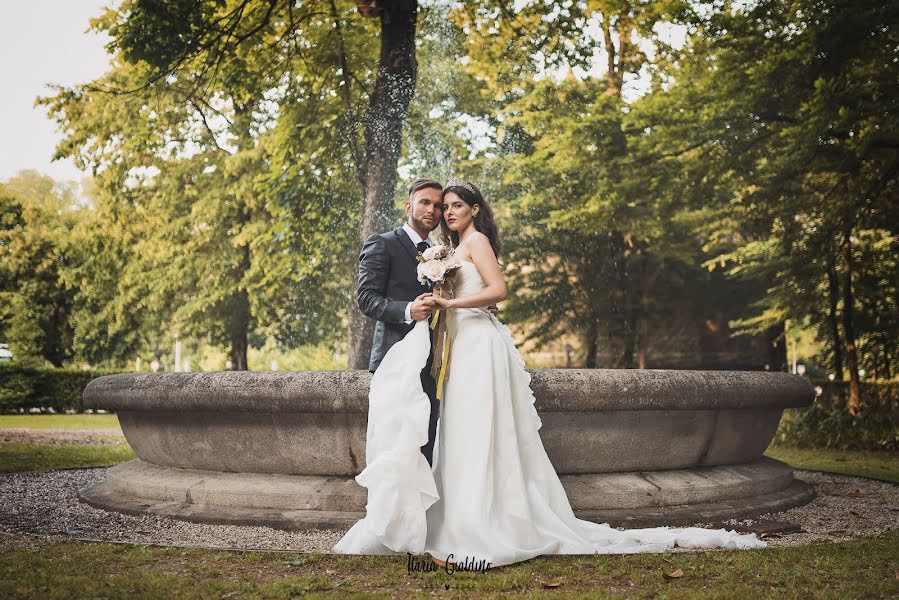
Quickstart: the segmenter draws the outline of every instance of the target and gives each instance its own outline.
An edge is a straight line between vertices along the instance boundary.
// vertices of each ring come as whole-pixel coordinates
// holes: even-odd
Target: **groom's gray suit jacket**
[[[405,324],[405,306],[419,295],[431,290],[428,285],[419,283],[417,279],[417,248],[402,227],[380,234],[373,234],[366,239],[360,254],[357,284],[357,301],[361,312],[376,322],[368,370],[374,372],[389,349],[413,328],[415,322]]]

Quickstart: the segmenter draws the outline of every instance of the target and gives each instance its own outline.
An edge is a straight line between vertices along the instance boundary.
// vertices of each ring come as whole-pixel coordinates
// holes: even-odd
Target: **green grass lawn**
[[[442,595],[473,598],[503,595],[526,598],[548,593],[569,597],[716,598],[778,597],[783,598],[890,598],[899,593],[895,570],[899,560],[899,533],[894,532],[862,541],[749,551],[716,551],[699,554],[655,554],[612,556],[549,556],[480,573],[408,572],[406,556],[342,556],[338,555],[219,551],[75,542],[39,542],[40,548],[15,547],[0,553],[0,598],[179,598],[188,599],[325,597],[349,594],[375,595],[381,597]],[[679,569],[682,577],[667,577]]]
[[[72,429],[104,429],[120,427],[117,416],[113,414],[24,414],[22,415],[0,415],[0,428],[49,428]]]
[[[856,451],[844,451],[825,449],[801,449],[789,447],[773,446],[766,451],[767,456],[780,460],[796,468],[825,471],[842,474],[866,476],[890,480],[899,483],[899,454],[888,452]]]
[[[67,468],[79,468],[112,466],[132,459],[136,457],[133,451],[127,443],[111,445],[61,445],[57,446],[17,443],[0,444],[0,473],[43,471]]]

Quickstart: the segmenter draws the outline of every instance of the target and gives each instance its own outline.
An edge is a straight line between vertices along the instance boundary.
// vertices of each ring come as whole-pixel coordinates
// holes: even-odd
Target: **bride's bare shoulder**
[[[466,242],[470,244],[474,247],[478,247],[482,248],[486,247],[490,247],[490,241],[486,235],[479,231],[473,231]]]

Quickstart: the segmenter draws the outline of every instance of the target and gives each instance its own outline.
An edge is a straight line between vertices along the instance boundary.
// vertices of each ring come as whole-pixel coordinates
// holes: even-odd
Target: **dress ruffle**
[[[368,490],[367,515],[350,529],[334,548],[336,553],[359,554],[422,552],[425,546],[427,531],[426,511],[439,497],[431,468],[420,449],[428,442],[428,426],[431,407],[429,398],[422,388],[420,377],[430,351],[430,335],[427,321],[419,321],[402,342],[395,344],[386,354],[371,380],[366,447],[366,468],[354,479]]]
[[[530,374],[525,368],[525,362],[521,356],[507,326],[491,314],[490,318],[500,334],[509,351],[509,355],[513,362],[516,368],[511,370],[512,375],[519,379],[519,383],[518,387],[525,395],[524,403],[528,405],[530,414],[536,431],[542,427],[542,421],[536,409],[535,403],[536,399],[531,389],[530,384],[532,378]]]

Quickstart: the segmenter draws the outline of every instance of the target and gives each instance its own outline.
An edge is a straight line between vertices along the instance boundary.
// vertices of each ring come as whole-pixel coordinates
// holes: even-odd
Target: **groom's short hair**
[[[409,189],[409,197],[421,190],[424,189],[432,188],[442,192],[443,188],[442,184],[435,180],[424,178],[414,180]]]

